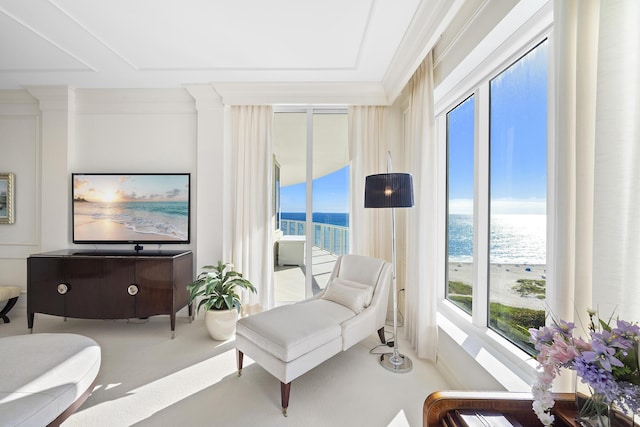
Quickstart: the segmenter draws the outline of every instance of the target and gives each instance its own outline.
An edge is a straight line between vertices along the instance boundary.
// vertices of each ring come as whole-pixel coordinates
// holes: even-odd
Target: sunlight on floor
[[[123,384],[121,383],[117,383],[113,384],[108,384],[103,388],[106,390],[110,390],[119,386]],[[94,392],[98,390],[98,389],[102,387],[102,385],[98,385],[94,388]]]
[[[403,410],[400,410],[393,420],[389,423],[387,427],[410,427],[410,424]]]
[[[87,425],[90,419],[110,419],[117,418],[115,425],[133,425],[172,405],[197,393],[219,382],[224,378],[237,372],[236,365],[235,350],[229,350],[223,353],[132,390],[122,397],[107,401],[84,409],[73,416],[66,425]],[[103,390],[114,389],[124,384],[97,385],[92,393],[99,393]],[[251,365],[254,361],[245,359],[245,367]],[[137,408],[133,412],[131,408]]]

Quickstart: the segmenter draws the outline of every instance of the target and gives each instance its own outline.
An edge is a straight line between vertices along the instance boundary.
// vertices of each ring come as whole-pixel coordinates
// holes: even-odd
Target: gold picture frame
[[[0,173],[0,224],[14,224],[14,173]]]

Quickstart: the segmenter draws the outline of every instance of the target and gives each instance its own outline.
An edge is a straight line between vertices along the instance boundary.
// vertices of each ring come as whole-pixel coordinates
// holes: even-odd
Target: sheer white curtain
[[[406,263],[398,262],[398,278],[407,278],[398,285],[405,288],[404,327],[406,335],[416,350],[418,357],[435,361],[437,352],[436,295],[437,249],[437,154],[435,144],[435,126],[433,100],[432,58],[430,53],[409,82],[410,98],[405,152],[398,155],[396,161],[399,165],[404,158],[404,167],[400,169],[394,163],[393,172],[409,172],[413,175],[415,204],[413,208],[397,210],[396,214],[399,221],[398,234],[405,230],[405,236],[398,236],[398,242],[406,242],[408,248],[399,248],[398,252],[406,254]],[[385,142],[385,107],[351,107],[349,111],[349,123],[352,194],[351,207],[352,223],[352,252],[387,259],[391,258],[391,213],[389,209],[364,209],[363,205],[365,177],[370,174],[387,172],[387,153],[390,145]]]
[[[615,315],[626,320],[640,321],[640,86],[639,78],[640,72],[640,1],[602,1],[600,7],[597,80],[596,131],[594,191],[594,245],[593,304],[604,314],[615,311]]]
[[[550,159],[556,164],[553,172],[555,185],[550,187],[548,202],[550,214],[548,224],[549,243],[548,248],[548,283],[546,300],[555,318],[571,319],[586,312],[591,303],[593,235],[593,188],[595,129],[596,75],[599,1],[580,1],[554,2],[554,52],[553,59],[554,69],[552,82],[555,86],[553,91],[554,113],[548,128],[555,129],[555,148]]]
[[[240,272],[256,286],[258,294],[242,291],[243,314],[250,314],[271,308],[274,303],[273,280],[273,268],[272,195],[273,158],[272,151],[272,133],[273,111],[272,106],[233,106],[231,110],[232,130],[231,136],[232,142],[232,187],[231,240],[230,244],[231,260],[236,270]]]
[[[351,220],[350,247],[352,253],[390,260],[391,242],[391,218],[389,209],[364,209],[364,189],[365,179],[367,175],[386,172],[387,147],[384,141],[385,137],[385,107],[377,106],[351,106],[348,113],[349,125],[349,145],[351,165],[350,169],[351,191],[350,209]]]
[[[437,310],[436,299],[437,273],[437,246],[438,218],[437,187],[438,167],[435,139],[435,124],[433,96],[432,56],[430,52],[409,81],[410,98],[405,149],[406,166],[413,175],[415,206],[407,210],[408,214],[406,263],[405,306],[405,333],[415,349],[418,357],[435,361],[437,353]]]
[[[615,310],[615,315],[628,320],[639,320],[640,290],[640,178],[638,171],[640,160],[640,107],[637,101],[640,97],[640,87],[638,82],[640,39],[640,3],[632,1],[601,1],[589,0],[554,2],[555,151],[555,192],[550,199],[553,215],[551,235],[555,237],[549,246],[550,274],[549,278],[551,295],[547,297],[553,312],[559,317],[584,319],[587,307],[598,308],[605,316]]]

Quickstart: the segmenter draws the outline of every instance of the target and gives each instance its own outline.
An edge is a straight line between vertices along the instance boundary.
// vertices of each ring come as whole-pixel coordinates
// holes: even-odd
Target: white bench
[[[0,338],[0,426],[57,426],[76,410],[91,393],[101,364],[101,353],[99,345],[93,340],[84,336],[73,334],[41,333]]]
[[[10,323],[7,313],[11,310],[16,303],[20,295],[21,289],[15,286],[0,286],[0,302],[6,300],[7,302],[4,308],[0,312],[0,318],[6,323]]]

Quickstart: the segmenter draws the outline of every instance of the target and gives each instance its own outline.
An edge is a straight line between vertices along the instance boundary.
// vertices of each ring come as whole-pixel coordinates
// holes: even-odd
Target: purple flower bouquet
[[[640,341],[640,328],[637,324],[617,319],[615,327],[611,327],[609,322],[595,321],[596,313],[589,310],[590,323],[588,340],[573,336],[575,325],[564,321],[556,322],[552,325],[530,330],[530,339],[538,353],[536,357],[539,367],[537,378],[532,387],[534,401],[533,410],[544,425],[552,425],[554,418],[550,411],[554,404],[551,392],[552,383],[555,377],[560,374],[562,368],[574,370],[583,383],[587,384],[592,393],[591,408],[596,410],[600,407],[614,404],[631,414],[640,414],[640,379],[638,345]]]

